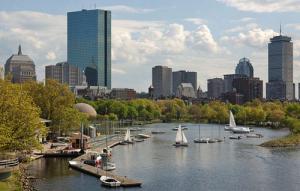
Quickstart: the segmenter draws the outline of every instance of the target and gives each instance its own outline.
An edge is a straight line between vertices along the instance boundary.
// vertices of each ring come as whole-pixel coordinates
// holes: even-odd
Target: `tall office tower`
[[[249,59],[244,57],[245,58],[240,59],[238,64],[237,65],[235,70],[235,74],[245,75],[249,77],[250,78],[254,77],[253,76],[253,72],[254,73],[253,67]]]
[[[33,61],[29,56],[25,55],[22,54],[21,46],[19,46],[18,54],[14,54],[10,57],[8,59],[6,62],[5,67],[5,76],[10,75],[11,75],[13,84],[14,83],[22,83],[26,81],[30,81],[31,80],[36,81],[36,78],[35,65]]]
[[[234,79],[243,77],[247,77],[246,75],[242,74],[227,74],[225,75],[224,76],[224,92],[232,92],[233,90],[232,84]]]
[[[167,97],[173,96],[172,95],[172,68],[168,68],[167,66],[156,66],[152,68],[152,85],[154,89],[154,98]]]
[[[266,99],[292,100],[295,98],[295,86],[293,82],[293,44],[291,41],[291,37],[281,35],[277,36],[270,39],[271,42],[268,45],[268,82],[266,85]]]
[[[172,73],[173,77],[173,95],[175,95],[178,87],[181,83],[191,83],[195,91],[196,89],[197,91],[197,72],[181,71],[177,71]]]
[[[262,99],[263,97],[263,81],[258,78],[241,77],[239,78],[235,78],[232,85],[236,92],[243,95],[243,102],[246,102],[251,101],[254,99]]]
[[[109,11],[95,9],[97,10],[85,10],[73,12],[68,12],[67,27],[67,45],[68,63],[75,66],[79,67],[85,74],[88,85],[95,86],[104,86],[110,89],[111,87],[111,12]]]
[[[221,78],[214,78],[212,79],[208,79],[207,84],[207,88],[208,92],[207,95],[209,99],[217,99],[221,97],[222,93],[224,93],[224,80]]]
[[[48,79],[53,79],[63,84],[67,84],[70,86],[83,85],[84,81],[83,83],[84,76],[83,78],[83,73],[78,67],[74,66],[71,65],[66,62],[61,62],[54,65],[50,65],[45,67],[45,78]]]

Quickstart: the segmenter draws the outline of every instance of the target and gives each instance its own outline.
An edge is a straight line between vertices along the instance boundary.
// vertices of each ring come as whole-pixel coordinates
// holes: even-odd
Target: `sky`
[[[135,89],[139,91],[146,91],[152,82],[152,67],[156,65],[166,65],[174,69],[172,71],[183,70],[194,71],[198,72],[198,84],[203,90],[207,90],[207,79],[233,73],[240,58],[245,57],[249,58],[254,68],[254,75],[260,78],[266,83],[268,78],[267,71],[268,60],[267,47],[270,38],[279,33],[279,27],[281,22],[283,34],[291,36],[294,44],[294,83],[300,82],[300,17],[300,0],[163,0],[54,0],[0,0],[0,66],[4,64],[11,55],[17,53],[18,45],[22,44],[22,53],[30,56],[35,61],[38,80],[42,81],[45,77],[44,70],[46,65],[52,65],[67,59],[67,25],[66,14],[70,11],[77,11],[83,9],[102,9],[111,10],[112,14],[112,88],[119,88],[126,87]]]

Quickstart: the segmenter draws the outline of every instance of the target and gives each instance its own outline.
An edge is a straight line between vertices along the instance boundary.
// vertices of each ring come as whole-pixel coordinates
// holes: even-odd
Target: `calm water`
[[[198,137],[198,125],[187,124],[189,130],[185,131],[186,136],[190,143],[188,148],[174,148],[172,145],[175,139],[176,132],[171,130],[177,124],[155,124],[148,127],[146,131],[150,131],[159,127],[167,133],[159,135],[154,135],[149,139],[144,142],[132,145],[118,146],[113,149],[113,160],[117,166],[116,173],[143,181],[142,188],[121,188],[116,190],[149,190],[153,191],[166,190],[257,190],[281,190],[296,191],[300,190],[300,149],[269,149],[256,146],[269,139],[287,134],[285,130],[277,131],[265,129],[255,129],[257,133],[262,133],[265,137],[261,139],[228,140],[229,133],[224,131],[216,125],[201,125],[201,135],[213,137],[226,137],[225,142],[221,143],[207,144],[195,144],[191,141]],[[36,186],[39,190],[48,191],[79,191],[108,190],[101,186],[99,181],[93,177],[68,168],[67,159],[43,159],[33,162],[31,169],[34,175],[42,178],[36,182]]]

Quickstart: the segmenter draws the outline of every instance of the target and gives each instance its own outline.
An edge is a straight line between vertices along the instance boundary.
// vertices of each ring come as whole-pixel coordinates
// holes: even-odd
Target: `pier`
[[[90,153],[86,153],[86,154],[80,156],[72,160],[69,165],[73,168],[80,171],[85,173],[96,177],[99,178],[102,176],[108,176],[112,177],[121,182],[121,186],[126,187],[136,187],[141,186],[142,182],[141,182],[137,180],[131,179],[125,176],[122,176],[116,175],[110,172],[105,171],[99,168],[85,164],[82,161],[87,159],[90,158]],[[119,144],[119,141],[110,141],[108,147],[111,148]],[[98,151],[102,151],[103,148],[105,148],[106,147],[101,147],[96,149]]]

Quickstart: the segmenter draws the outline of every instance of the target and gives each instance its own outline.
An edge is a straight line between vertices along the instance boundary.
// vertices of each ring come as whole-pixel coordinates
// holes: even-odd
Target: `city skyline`
[[[206,80],[212,78],[234,73],[235,66],[239,59],[243,57],[249,58],[253,64],[256,76],[267,82],[268,62],[267,46],[270,38],[278,34],[280,22],[282,22],[283,34],[291,36],[294,44],[294,83],[300,82],[300,76],[297,72],[300,67],[299,49],[300,45],[300,37],[297,33],[300,29],[300,25],[295,17],[300,8],[300,3],[296,2],[288,4],[281,2],[277,7],[272,6],[277,2],[257,1],[251,1],[253,6],[245,6],[247,2],[223,0],[195,2],[188,3],[177,1],[169,3],[157,1],[149,2],[127,1],[111,1],[107,3],[96,1],[78,1],[74,4],[66,1],[59,1],[59,5],[54,1],[46,1],[42,3],[32,0],[24,2],[15,2],[16,6],[11,6],[13,2],[4,0],[0,3],[1,7],[0,14],[1,27],[0,32],[0,63],[3,67],[5,60],[14,52],[16,45],[21,44],[26,54],[31,56],[35,63],[38,80],[43,80],[44,72],[44,66],[67,60],[66,32],[67,24],[66,19],[68,11],[78,11],[83,8],[92,9],[97,8],[111,10],[112,14],[112,88],[124,87],[133,88],[139,91],[146,91],[151,83],[151,68],[156,65],[167,65],[175,71],[180,70],[194,71],[198,73],[198,84],[206,91]],[[211,7],[210,12],[204,9]]]

